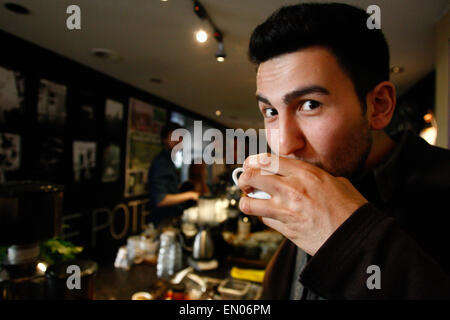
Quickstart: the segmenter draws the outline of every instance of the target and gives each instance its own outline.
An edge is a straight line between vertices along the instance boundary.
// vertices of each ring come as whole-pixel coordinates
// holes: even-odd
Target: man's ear
[[[368,122],[373,130],[381,130],[388,126],[392,118],[395,109],[396,103],[396,92],[395,87],[392,82],[388,81],[383,81],[376,86],[372,91],[368,93],[366,98],[367,112],[366,114]]]

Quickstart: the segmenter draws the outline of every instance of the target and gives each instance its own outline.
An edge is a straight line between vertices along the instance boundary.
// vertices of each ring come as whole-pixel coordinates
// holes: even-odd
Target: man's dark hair
[[[302,4],[282,7],[275,12],[263,23],[256,27],[251,36],[249,47],[249,57],[252,62],[259,64],[285,53],[292,53],[298,50],[314,46],[323,46],[330,50],[335,56],[340,66],[353,82],[356,93],[365,111],[366,95],[380,82],[389,80],[389,48],[381,29],[368,29],[367,24],[368,14],[363,10],[346,4],[332,3],[323,4],[315,3],[304,3]]]
[[[161,144],[167,137],[168,139],[169,134],[177,129],[181,129],[183,128],[180,124],[173,122],[168,122],[162,127],[160,132]]]

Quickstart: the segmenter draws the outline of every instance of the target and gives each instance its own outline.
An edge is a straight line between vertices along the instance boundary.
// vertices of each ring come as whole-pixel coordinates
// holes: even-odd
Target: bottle
[[[158,252],[157,265],[157,277],[165,279],[170,277],[173,273],[173,269],[171,266],[171,247],[175,240],[175,234],[171,231],[166,231],[160,235],[160,247]]]
[[[250,234],[251,228],[251,223],[248,217],[246,216],[240,216],[238,222],[238,237],[245,238]]]

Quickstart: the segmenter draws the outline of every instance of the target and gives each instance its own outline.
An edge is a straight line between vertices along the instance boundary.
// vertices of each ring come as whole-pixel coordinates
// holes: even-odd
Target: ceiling
[[[194,33],[201,25],[200,19],[194,14],[192,0],[106,0],[0,0],[0,29],[60,54],[87,66],[232,128],[258,128],[263,126],[262,118],[257,111],[255,97],[255,67],[247,60],[247,49],[249,37],[253,29],[281,5],[298,3],[300,1],[260,0],[200,0],[215,23],[223,31],[227,60],[221,64],[214,59],[218,44],[211,36],[206,43],[201,44],[194,40]],[[400,94],[434,68],[434,26],[448,6],[448,0],[377,0],[376,4],[381,8],[381,25],[391,49],[391,64],[403,67],[405,72],[391,76]],[[71,31],[66,28],[66,7],[76,3],[81,9],[81,30]],[[124,58],[119,62],[100,60],[91,54],[91,48],[107,48],[117,52]],[[6,10],[3,5],[8,2],[13,2],[23,5],[32,12],[28,15],[19,15]],[[366,9],[374,0],[342,1]],[[162,79],[161,83],[150,82],[151,77]],[[215,116],[216,109],[223,111],[220,117]]]

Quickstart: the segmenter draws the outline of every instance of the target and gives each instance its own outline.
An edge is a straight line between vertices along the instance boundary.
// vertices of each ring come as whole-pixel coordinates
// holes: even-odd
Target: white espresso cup
[[[249,196],[249,197],[257,199],[270,199],[271,197],[269,194],[261,190],[255,190],[247,195]],[[245,170],[241,167],[233,170],[232,174],[232,178],[235,184],[238,185],[238,174],[244,172]]]

